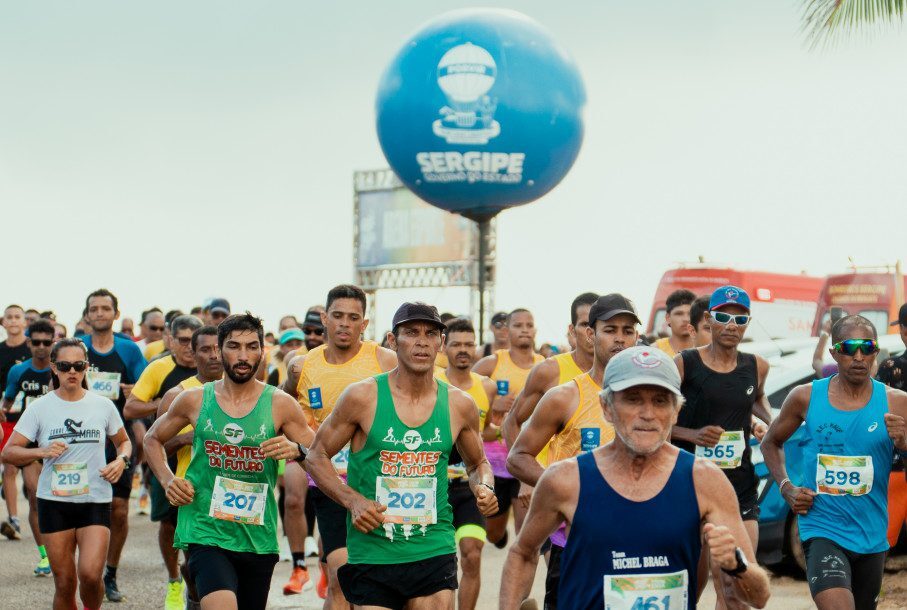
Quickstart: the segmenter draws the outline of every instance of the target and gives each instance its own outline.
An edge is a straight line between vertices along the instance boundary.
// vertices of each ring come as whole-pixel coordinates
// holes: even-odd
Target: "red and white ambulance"
[[[812,334],[819,295],[824,279],[803,274],[785,274],[733,269],[729,267],[712,266],[701,263],[681,266],[665,272],[656,291],[647,328],[647,334],[667,335],[668,331],[665,322],[665,302],[668,295],[679,289],[687,289],[698,295],[709,295],[718,287],[729,284],[738,286],[746,290],[751,299],[753,319],[746,335],[747,341],[756,341],[785,338],[807,337]]]
[[[851,272],[827,276],[818,298],[818,305],[812,329],[813,334],[818,334],[823,324],[831,316],[831,307],[841,307],[846,314],[859,314],[870,320],[875,326],[879,334],[888,334],[899,330],[889,327],[890,322],[896,321],[900,306],[904,303],[907,285],[899,262],[893,265],[880,267],[852,267]]]

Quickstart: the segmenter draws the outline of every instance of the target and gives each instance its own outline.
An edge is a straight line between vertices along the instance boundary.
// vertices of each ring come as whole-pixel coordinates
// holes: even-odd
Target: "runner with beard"
[[[278,558],[277,509],[273,490],[277,476],[277,460],[298,458],[304,445],[310,445],[313,435],[297,403],[286,394],[254,379],[263,359],[264,332],[260,320],[248,313],[228,316],[217,328],[218,344],[226,378],[181,392],[145,437],[148,462],[172,505],[179,507],[175,546],[188,552],[189,570],[203,609],[265,609],[272,575]],[[194,428],[192,456],[184,478],[176,476],[167,461],[165,445],[184,431],[187,425]]]
[[[134,341],[113,334],[113,324],[120,316],[117,297],[107,289],[100,289],[91,293],[86,300],[87,317],[91,327],[91,334],[81,337],[88,350],[89,368],[85,376],[89,390],[113,401],[121,417],[125,403],[138,379],[145,368],[146,362]],[[110,541],[104,582],[107,599],[112,602],[122,601],[124,595],[119,591],[116,576],[120,557],[128,535],[128,512],[134,469],[134,454],[129,456],[126,470],[113,485],[113,496],[110,519]],[[107,443],[108,462],[116,458],[116,447],[111,443]],[[131,426],[126,425],[126,430],[130,437],[131,449],[135,449]]]
[[[485,453],[495,474],[495,484],[499,513],[488,518],[487,529],[488,539],[500,549],[507,545],[507,524],[511,506],[514,514],[515,528],[519,532],[527,507],[522,503],[513,503],[519,494],[521,483],[506,470],[507,449],[502,440],[500,427],[504,418],[511,409],[516,398],[523,389],[532,368],[545,359],[534,351],[536,330],[532,313],[523,308],[514,310],[508,315],[507,324],[510,347],[496,352],[478,361],[473,368],[474,372],[491,378],[497,385],[497,395],[492,405],[491,417],[486,420],[486,427],[498,433],[498,439],[484,443]]]
[[[455,448],[451,453],[450,464],[448,468],[448,498],[453,514],[453,525],[460,558],[462,573],[457,596],[457,607],[464,610],[472,610],[476,607],[481,585],[481,557],[482,549],[487,538],[485,528],[486,520],[479,508],[470,486],[466,467]],[[479,430],[484,433],[486,417],[496,393],[496,383],[471,371],[476,347],[475,331],[470,321],[463,318],[454,318],[446,324],[444,350],[448,364],[447,368],[436,373],[436,378],[465,392],[476,402],[479,418]],[[494,440],[496,432],[489,430],[493,435],[487,440]]]
[[[546,392],[508,454],[507,466],[510,472],[525,484],[534,487],[544,472],[536,457],[543,447],[548,446],[548,465],[594,450],[614,439],[614,428],[604,417],[599,399],[601,388],[596,380],[601,379],[608,363],[617,353],[636,344],[640,321],[632,302],[621,294],[609,294],[598,298],[586,315],[589,321],[584,330],[585,337],[578,336],[578,343],[588,341],[594,345],[594,357],[590,370]],[[566,531],[562,525],[551,537],[551,549],[546,580],[544,609],[553,610],[557,608],[561,558],[566,541]]]
[[[316,430],[328,418],[342,392],[351,384],[392,369],[397,363],[396,354],[374,342],[360,340],[369,322],[366,317],[366,295],[358,286],[340,285],[328,292],[325,312],[321,316],[327,339],[325,344],[314,349],[306,355],[298,356],[289,363],[285,391],[298,399],[309,425]],[[337,570],[346,563],[347,510],[315,486],[314,482],[306,489],[309,480],[298,464],[288,462],[284,476],[286,494],[286,515],[287,535],[295,569],[284,589],[285,594],[298,592],[308,579],[305,563],[306,522],[304,517],[305,495],[307,491],[314,503],[322,545],[322,575],[318,585],[319,595],[325,598],[325,608],[336,610],[350,607],[337,581]],[[345,477],[349,454],[348,446],[334,455],[333,462],[339,475]]]
[[[54,324],[46,320],[39,319],[28,327],[28,344],[31,350],[32,357],[13,367],[9,373],[0,412],[4,414],[8,422],[16,423],[30,404],[50,391],[52,384],[52,375],[50,365],[50,356],[55,334]],[[41,537],[38,521],[37,499],[36,495],[41,467],[37,462],[25,467],[22,471],[29,504],[29,520],[33,537],[38,548],[40,559],[34,570],[35,576],[48,576],[51,572],[46,550]],[[15,488],[15,473],[18,469],[10,463],[5,466],[4,480],[11,479]],[[8,536],[12,533],[19,534],[7,521],[0,525],[0,532]]]

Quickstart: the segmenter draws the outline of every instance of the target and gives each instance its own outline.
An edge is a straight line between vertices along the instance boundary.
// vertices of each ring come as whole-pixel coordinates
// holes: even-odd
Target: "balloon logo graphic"
[[[550,33],[532,19],[514,11],[491,9],[469,9],[446,13],[420,28],[402,47],[382,75],[376,100],[376,127],[382,150],[394,171],[406,186],[432,205],[478,220],[488,219],[504,209],[534,201],[555,187],[572,167],[582,145],[585,90],[577,68],[567,52],[557,44]]]

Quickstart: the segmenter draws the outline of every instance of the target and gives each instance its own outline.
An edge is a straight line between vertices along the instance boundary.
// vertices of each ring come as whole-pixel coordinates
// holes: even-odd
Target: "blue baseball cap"
[[[745,290],[739,287],[731,285],[726,285],[716,289],[712,294],[709,303],[709,312],[728,305],[737,305],[745,308],[748,313],[751,309],[749,296]]]
[[[305,340],[305,336],[301,330],[295,328],[293,329],[289,329],[285,331],[280,335],[279,340],[279,344],[283,345],[292,340],[298,340],[303,341]]]

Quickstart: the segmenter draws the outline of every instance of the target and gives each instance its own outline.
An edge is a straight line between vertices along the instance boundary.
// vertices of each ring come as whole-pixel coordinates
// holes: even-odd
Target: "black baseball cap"
[[[316,311],[308,311],[303,321],[301,326],[304,327],[308,326],[318,328],[323,328],[323,325],[321,317],[320,312]]]
[[[895,326],[899,325],[903,326],[907,326],[907,302],[900,307],[897,320],[890,323],[890,326]]]
[[[392,327],[395,331],[399,325],[409,322],[420,321],[431,323],[438,327],[439,329],[443,330],[447,327],[441,319],[436,307],[422,302],[404,302],[398,309],[393,318]]]
[[[208,311],[212,312],[218,311],[229,315],[231,312],[229,303],[226,299],[222,298],[215,298],[210,301],[207,307]]]
[[[505,312],[497,312],[491,317],[490,324],[494,325],[499,322],[506,322],[509,315]]]
[[[594,326],[595,321],[600,320],[605,321],[610,319],[619,314],[629,314],[633,316],[638,324],[641,324],[634,305],[631,300],[618,293],[612,293],[599,297],[591,307],[589,315],[589,322],[590,326]]]

